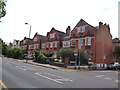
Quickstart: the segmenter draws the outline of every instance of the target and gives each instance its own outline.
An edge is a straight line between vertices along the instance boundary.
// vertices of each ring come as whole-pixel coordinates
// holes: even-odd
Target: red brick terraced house
[[[41,48],[42,44],[43,43],[46,41],[46,37],[42,35],[40,35],[37,33],[36,33],[33,38],[29,45],[29,54],[33,54],[34,52],[34,50],[41,51],[42,47]]]
[[[32,39],[25,37],[24,38],[21,42],[20,40],[20,49],[24,50],[28,50],[28,46],[32,40]]]
[[[62,39],[66,34],[66,33],[59,31],[53,28],[52,28],[50,32],[47,32],[47,34],[46,43],[43,43],[42,45],[42,49],[46,52],[50,52],[51,51],[55,53],[54,56],[54,58],[57,58],[58,56],[58,52],[59,50],[62,46]],[[45,48],[46,48],[46,49],[45,50]]]
[[[115,46],[120,46],[120,42],[119,38],[114,38],[112,41],[112,49],[113,53],[115,49]],[[114,62],[118,60],[116,57],[113,57],[113,60]],[[119,63],[120,63],[120,62],[119,61]]]
[[[70,25],[69,27],[68,27],[66,31],[68,31],[69,33],[65,35],[62,41],[62,47],[65,48],[73,48],[78,49],[78,48],[82,50],[83,52],[87,54],[89,59],[89,63],[97,63],[97,65],[102,66],[104,62],[104,64],[110,64],[108,63],[112,62],[112,34],[111,36],[109,25],[104,24],[104,26],[102,22],[99,22],[99,26],[98,27],[94,27],[82,19],[81,19],[74,28],[70,33]]]

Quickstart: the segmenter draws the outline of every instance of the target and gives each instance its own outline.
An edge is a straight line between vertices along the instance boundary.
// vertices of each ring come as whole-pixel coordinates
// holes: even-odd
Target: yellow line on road
[[[8,89],[4,83],[0,80],[0,82],[5,89],[8,90]]]

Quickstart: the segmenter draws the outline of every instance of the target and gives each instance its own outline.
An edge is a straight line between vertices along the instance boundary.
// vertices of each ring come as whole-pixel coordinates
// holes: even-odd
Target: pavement
[[[11,59],[12,58],[2,58],[2,79],[0,83],[1,84],[3,85],[4,84],[7,88],[112,88],[108,90],[116,90],[113,88],[118,88],[118,82],[120,82],[118,79],[118,73],[120,72],[114,71],[90,71],[82,72],[74,71],[70,72],[61,70],[59,70],[48,68],[41,66],[25,63]],[[93,90],[95,89],[90,89]],[[102,90],[104,89],[100,89]]]
[[[34,60],[28,60],[27,63],[29,64],[36,65],[44,67],[58,70],[67,71],[93,71],[93,69],[84,68],[78,69],[75,70],[74,68],[70,68],[60,67],[48,64],[43,64],[35,62],[32,61]],[[19,59],[9,58],[9,60],[13,60],[21,62],[26,63],[26,59],[22,59],[22,60]],[[98,71],[105,70],[107,69],[100,68],[95,70],[97,70]],[[3,57],[6,58],[8,57]]]
[[[35,62],[32,61],[34,60],[28,60],[28,62],[27,63],[30,64],[36,65],[44,67],[58,70],[67,71],[89,71],[87,70],[80,70],[76,69],[78,70],[72,69],[61,67],[55,66],[48,64],[43,64]],[[13,60],[25,63],[27,62],[26,61],[26,59],[21,59],[23,60],[18,59],[10,58],[8,59]],[[5,58],[7,58],[6,56]]]

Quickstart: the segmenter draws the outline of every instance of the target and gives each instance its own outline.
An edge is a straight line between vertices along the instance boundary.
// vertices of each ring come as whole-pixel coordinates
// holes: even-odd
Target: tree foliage
[[[120,61],[120,46],[115,46],[115,49],[113,53],[113,56],[119,59]]]
[[[2,55],[7,55],[7,44],[3,43],[2,44]]]
[[[0,0],[0,18],[5,16],[6,15],[6,11],[5,8],[7,0]]]
[[[65,58],[69,57],[70,61],[75,61],[74,50],[75,49],[67,48],[63,48],[59,50],[58,55],[62,57],[63,63],[65,59]],[[88,64],[88,58],[86,54],[80,50],[76,53],[78,54],[77,59],[77,64],[79,60],[79,51],[80,53],[80,63],[81,65],[85,65]]]
[[[52,57],[54,53],[52,52],[43,52],[41,53],[47,57]]]

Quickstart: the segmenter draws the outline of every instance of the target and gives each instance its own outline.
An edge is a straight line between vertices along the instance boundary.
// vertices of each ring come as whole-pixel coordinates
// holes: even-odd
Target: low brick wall
[[[53,62],[48,63],[51,65],[62,67],[64,67],[64,64],[55,63]]]

